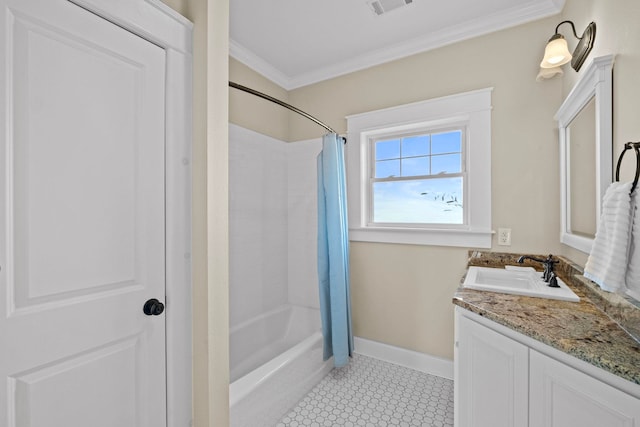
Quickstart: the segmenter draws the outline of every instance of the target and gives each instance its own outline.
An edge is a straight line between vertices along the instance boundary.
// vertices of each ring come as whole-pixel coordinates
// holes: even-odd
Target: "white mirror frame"
[[[570,225],[571,209],[569,198],[571,189],[568,177],[569,169],[569,125],[591,99],[595,98],[595,112],[596,186],[596,224],[599,224],[602,198],[608,186],[612,182],[613,120],[612,87],[612,69],[615,55],[608,55],[594,58],[561,106],[555,116],[559,126],[560,158],[561,229],[560,242],[586,253],[590,253],[593,242],[593,238],[572,234]]]

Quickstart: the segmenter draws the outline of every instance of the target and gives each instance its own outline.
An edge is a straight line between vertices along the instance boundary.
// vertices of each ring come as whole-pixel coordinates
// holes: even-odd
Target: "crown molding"
[[[230,42],[230,55],[270,80],[287,90],[291,90],[385,63],[459,42],[555,15],[561,12],[566,0],[549,0],[545,3],[535,2],[526,7],[512,8],[493,15],[462,23],[440,31],[435,31],[420,37],[381,49],[375,50],[359,56],[306,73],[293,76],[288,76],[267,61],[232,40]]]
[[[233,58],[237,60],[283,88],[287,90],[294,89],[291,85],[292,78],[283,73],[270,63],[235,41],[230,39],[229,42],[229,55]]]

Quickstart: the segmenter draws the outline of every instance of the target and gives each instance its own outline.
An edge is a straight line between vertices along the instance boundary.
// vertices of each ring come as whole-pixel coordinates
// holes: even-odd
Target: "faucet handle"
[[[559,288],[560,286],[558,285],[557,276],[555,273],[556,272],[551,272],[550,275],[548,283],[550,284],[546,285],[553,288]]]

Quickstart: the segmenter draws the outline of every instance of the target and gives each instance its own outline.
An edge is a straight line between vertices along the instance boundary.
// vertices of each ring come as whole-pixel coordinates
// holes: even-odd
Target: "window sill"
[[[349,239],[353,241],[403,244],[422,245],[447,246],[473,248],[491,248],[493,231],[490,229],[472,230],[466,229],[462,230],[458,229],[431,229],[409,228],[381,228],[361,227],[361,228],[349,228]]]

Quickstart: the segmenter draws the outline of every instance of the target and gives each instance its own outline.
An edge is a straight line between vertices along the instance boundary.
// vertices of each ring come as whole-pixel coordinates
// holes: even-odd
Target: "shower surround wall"
[[[288,190],[287,206],[288,218],[288,293],[289,303],[319,309],[319,299],[317,265],[317,164],[316,158],[322,147],[321,139],[302,141],[286,144],[285,148],[287,164]]]
[[[286,143],[235,125],[230,125],[229,169],[230,175],[230,328],[287,304],[297,305],[319,309],[316,258],[317,253],[316,220],[317,214],[316,185],[316,157],[321,148],[320,139],[316,140]]]
[[[238,325],[266,312],[276,309],[288,301],[287,270],[287,181],[286,158],[284,143],[247,131],[235,126],[230,126],[229,162],[230,250],[230,329]]]
[[[316,267],[317,245],[317,210],[316,157],[320,149],[320,140],[292,143],[286,143],[231,124],[229,128],[230,234],[230,420],[232,427],[254,427],[271,426],[296,402],[302,398],[332,368],[332,360],[323,363]]]

